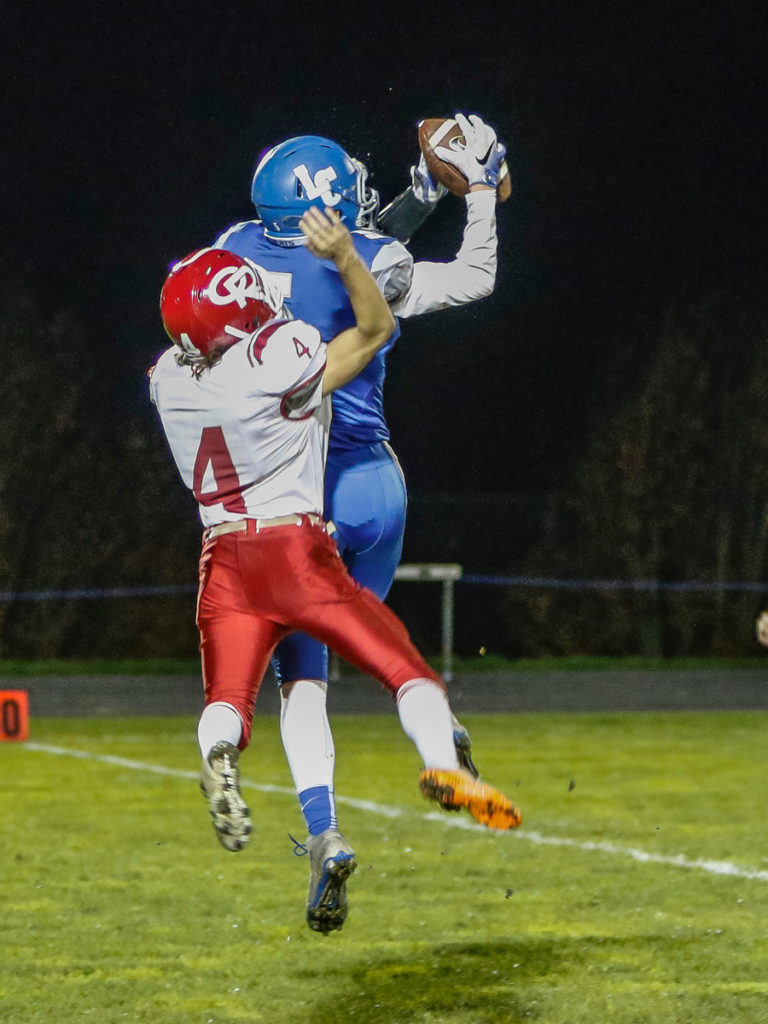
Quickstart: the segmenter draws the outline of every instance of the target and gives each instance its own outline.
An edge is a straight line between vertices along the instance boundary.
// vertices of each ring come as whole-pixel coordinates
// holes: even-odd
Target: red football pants
[[[233,705],[242,715],[244,726],[241,749],[250,742],[252,719],[258,691],[275,645],[289,633],[298,629],[319,639],[360,670],[376,678],[393,693],[412,678],[429,678],[444,687],[440,677],[428,666],[411,641],[404,625],[373,593],[357,584],[348,573],[333,541],[321,526],[314,526],[306,520],[299,526],[271,527],[256,533],[250,522],[247,532],[225,534],[204,544],[201,554],[197,620],[201,641],[202,670],[206,702],[224,701]]]

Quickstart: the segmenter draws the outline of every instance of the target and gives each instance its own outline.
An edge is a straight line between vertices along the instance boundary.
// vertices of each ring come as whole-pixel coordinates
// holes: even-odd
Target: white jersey
[[[252,336],[225,350],[219,363],[196,377],[189,366],[176,363],[177,347],[164,351],[150,375],[150,397],[158,409],[169,446],[183,481],[199,501],[200,518],[205,527],[249,517],[273,517],[302,512],[322,513],[324,469],[331,415],[330,399],[322,397],[322,377],[325,366],[325,347],[316,328],[300,321],[271,321]]]

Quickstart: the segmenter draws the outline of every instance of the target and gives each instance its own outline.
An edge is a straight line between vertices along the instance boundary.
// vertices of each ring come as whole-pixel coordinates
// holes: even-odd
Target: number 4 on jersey
[[[298,358],[299,357],[306,356],[307,358],[311,358],[311,353],[309,348],[302,343],[299,339],[294,336],[293,341]]]
[[[221,503],[227,511],[239,514],[245,514],[247,510],[242,496],[240,482],[221,427],[203,427],[194,466],[193,485],[193,492],[198,502],[206,507]],[[202,490],[209,465],[216,484],[216,490]]]

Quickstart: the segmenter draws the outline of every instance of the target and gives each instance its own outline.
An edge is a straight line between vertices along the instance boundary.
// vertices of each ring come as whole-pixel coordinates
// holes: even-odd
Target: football
[[[467,179],[458,170],[435,154],[435,148],[442,146],[453,149],[463,147],[465,143],[464,137],[455,118],[428,118],[421,121],[418,126],[418,138],[420,147],[431,175],[445,186],[449,191],[458,196],[465,196],[469,189]],[[505,159],[501,165],[501,175],[497,190],[497,200],[504,203],[511,195],[511,182],[507,163]]]

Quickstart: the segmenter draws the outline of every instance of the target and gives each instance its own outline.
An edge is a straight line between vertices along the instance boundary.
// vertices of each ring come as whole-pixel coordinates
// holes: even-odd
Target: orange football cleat
[[[419,789],[426,798],[434,800],[447,810],[458,810],[464,807],[480,823],[492,829],[505,830],[519,826],[522,820],[521,813],[507,796],[494,787],[475,778],[466,770],[423,769],[419,777]]]

